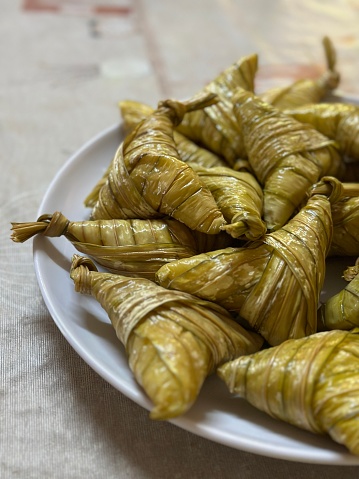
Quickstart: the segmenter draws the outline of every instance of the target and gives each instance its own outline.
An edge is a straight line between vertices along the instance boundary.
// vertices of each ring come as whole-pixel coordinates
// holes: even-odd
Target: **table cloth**
[[[52,178],[77,149],[96,134],[119,120],[118,100],[135,99],[155,106],[160,99],[189,97],[222,70],[245,54],[258,53],[260,65],[256,86],[259,91],[275,85],[287,84],[299,77],[317,77],[325,68],[321,39],[328,34],[336,46],[341,77],[340,90],[351,96],[359,95],[359,0],[273,0],[179,0],[175,2],[156,0],[0,0],[0,223],[0,321],[1,355],[0,477],[25,479],[180,478],[316,478],[330,479],[358,477],[358,466],[310,464],[262,456],[228,447],[195,435],[167,422],[150,421],[148,412],[111,386],[87,365],[65,340],[47,310],[35,276],[31,241],[17,245],[10,240],[10,222],[35,221],[39,206]]]

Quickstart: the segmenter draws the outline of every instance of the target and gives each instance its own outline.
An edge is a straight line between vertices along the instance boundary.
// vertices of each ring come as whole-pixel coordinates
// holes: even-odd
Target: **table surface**
[[[10,240],[10,222],[33,221],[50,182],[56,173],[80,146],[100,131],[119,121],[117,101],[129,98],[155,105],[158,101],[169,97],[184,98],[190,96],[222,70],[245,54],[258,53],[260,65],[256,85],[258,91],[276,85],[287,84],[300,77],[317,77],[325,68],[320,38],[329,34],[337,49],[342,92],[359,96],[359,0],[246,1],[242,0],[179,0],[175,2],[155,0],[12,0],[0,0],[0,147],[1,174],[0,287],[1,381],[0,477],[5,478],[176,478],[296,478],[321,476],[327,479],[357,477],[358,467],[299,463],[239,451],[197,436],[169,423],[150,421],[147,412],[110,385],[89,367],[68,344],[53,321],[45,305],[35,276],[32,253],[32,241],[17,245]]]

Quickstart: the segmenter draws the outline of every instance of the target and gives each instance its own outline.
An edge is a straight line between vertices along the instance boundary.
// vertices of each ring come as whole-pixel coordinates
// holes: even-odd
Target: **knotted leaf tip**
[[[179,125],[182,121],[185,114],[194,111],[202,109],[212,105],[218,102],[219,100],[218,96],[214,93],[210,92],[202,92],[199,94],[194,96],[188,100],[180,101],[172,99],[163,100],[158,103],[158,109],[167,109],[170,116],[172,122],[175,126]]]
[[[85,257],[76,254],[72,256],[72,261],[70,271],[70,277],[74,282],[75,286],[75,290],[84,294],[91,294],[91,275],[89,274],[91,271],[98,272],[97,268],[92,260],[86,257]]]

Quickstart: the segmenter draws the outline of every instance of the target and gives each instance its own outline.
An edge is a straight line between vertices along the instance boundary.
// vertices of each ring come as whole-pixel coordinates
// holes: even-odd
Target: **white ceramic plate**
[[[34,263],[39,284],[46,304],[54,320],[66,339],[84,360],[107,381],[133,401],[149,410],[152,405],[135,381],[127,365],[125,354],[105,313],[94,299],[75,292],[72,281],[69,277],[70,261],[73,253],[77,252],[65,237],[50,239],[38,236],[34,240]],[[359,458],[350,455],[344,447],[336,444],[327,437],[320,437],[275,420],[256,410],[244,401],[231,396],[220,379],[214,376],[207,380],[195,405],[186,415],[171,421],[178,426],[200,436],[234,448],[271,457],[310,463],[351,465],[359,464]],[[71,220],[80,220],[88,217],[89,211],[83,205],[83,201],[109,164],[121,140],[121,125],[114,125],[91,140],[74,155],[57,174],[50,185],[39,209],[39,215],[60,211]],[[328,269],[325,294],[331,294],[343,286],[338,280],[343,270],[343,261],[333,261]]]

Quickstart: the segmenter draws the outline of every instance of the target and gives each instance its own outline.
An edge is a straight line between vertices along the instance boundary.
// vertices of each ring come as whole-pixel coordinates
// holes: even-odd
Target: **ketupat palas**
[[[340,76],[336,68],[336,52],[333,44],[329,37],[323,37],[323,44],[327,65],[327,70],[317,79],[299,79],[289,86],[281,87],[276,87],[266,91],[260,95],[262,100],[271,104],[280,109],[292,108],[311,103],[316,103],[322,100],[328,94],[338,87],[340,80]]]
[[[206,377],[215,371],[217,366],[240,355],[257,351],[261,348],[263,340],[260,336],[247,331],[234,321],[227,311],[215,304],[203,301],[185,293],[169,291],[144,278],[130,278],[97,271],[93,262],[86,258],[74,255],[70,275],[74,282],[76,292],[92,295],[101,305],[107,313],[119,339],[125,348],[129,365],[137,382],[141,385],[153,404],[150,416],[154,419],[168,419],[185,413],[195,401]]]
[[[355,265],[346,269],[343,274],[344,279],[348,281],[348,283],[341,291],[329,298],[321,305],[318,311],[318,319],[325,328],[331,330],[337,329],[344,330],[350,330],[355,327],[359,327],[359,261],[357,260]]]
[[[187,163],[190,162],[209,168],[216,166],[227,166],[226,162],[213,152],[201,147],[174,129],[173,132],[173,137],[181,160]],[[140,122],[152,114],[154,109],[146,104],[131,100],[123,100],[119,102],[119,106],[124,124],[123,127],[125,134],[129,134]],[[99,198],[99,193],[102,187],[105,183],[113,166],[112,162],[100,179],[87,196],[84,201],[85,206],[92,208],[94,207]]]
[[[202,92],[211,92],[216,94],[220,101],[212,106],[186,114],[178,129],[182,133],[189,138],[225,159],[229,166],[233,166],[238,159],[246,156],[242,135],[237,120],[233,114],[232,97],[237,88],[242,88],[250,91],[254,91],[254,82],[258,64],[258,56],[254,54],[242,58],[229,67],[203,88]]]
[[[182,161],[195,163],[206,167],[221,166],[225,166],[228,164],[217,155],[210,151],[201,147],[174,129],[173,136],[178,152],[179,156]],[[128,100],[119,101],[119,106],[123,122],[123,128],[125,135],[130,133],[138,124],[154,112],[153,108],[145,104],[136,101]],[[84,201],[84,206],[93,208],[99,198],[99,193],[102,187],[106,182],[113,165],[112,161],[104,174],[88,194]]]
[[[331,201],[336,202],[341,194],[341,183],[333,177],[324,180],[333,184],[333,189],[329,199],[324,195],[313,195],[295,217],[280,229],[243,248],[230,248],[199,255],[170,263],[160,268],[156,274],[156,281],[164,287],[189,292],[204,299],[216,302],[229,310],[234,311],[273,346],[291,338],[299,338],[317,332],[317,309],[326,269],[326,258],[331,244],[332,232]]]
[[[327,103],[311,104],[296,108],[286,109],[284,112],[301,122],[310,124],[317,130],[326,136],[336,141],[342,154],[347,156],[353,160],[359,161],[359,106],[347,103]]]
[[[181,160],[185,162],[192,162],[206,167],[219,166],[225,166],[228,164],[217,155],[210,151],[201,147],[174,129],[173,132],[173,137]],[[119,106],[123,123],[123,130],[125,135],[129,134],[138,124],[153,113],[154,109],[150,106],[136,101],[128,100],[119,101]],[[104,174],[88,194],[84,201],[84,206],[93,208],[99,198],[99,194],[100,190],[105,183],[113,166],[112,161]]]
[[[342,160],[339,154],[334,141],[329,139],[310,126],[303,124],[261,100],[252,93],[239,89],[233,99],[234,107],[234,113],[240,125],[250,165],[263,188],[263,218],[267,225],[268,230],[272,231],[284,225],[303,201],[308,189],[322,177],[326,175],[336,176],[342,170]]]
[[[140,276],[154,279],[154,274],[163,264],[180,258],[189,257],[198,252],[196,239],[192,231],[183,224],[171,218],[146,220],[135,219],[131,220],[95,220],[69,221],[60,211],[50,215],[41,215],[36,222],[18,223],[12,223],[12,239],[16,242],[23,242],[38,234],[49,237],[65,236],[74,246],[78,251],[91,257],[99,264],[112,272],[135,276]]]
[[[218,100],[213,93],[196,97],[186,102],[171,100],[160,102],[158,108],[148,117],[138,124],[136,128],[128,135],[118,149],[106,181],[100,190],[98,200],[92,210],[91,219],[130,218],[140,218],[147,219],[169,215],[184,223],[190,228],[210,234],[217,234],[225,223],[223,216],[219,210],[211,193],[202,183],[192,168],[180,159],[173,137],[173,127],[182,121],[185,112],[204,107]]]
[[[329,256],[359,256],[359,183],[340,182],[336,179],[337,185],[340,189],[337,201],[332,201],[333,236],[329,253]],[[311,188],[311,194],[319,194],[330,195],[334,185],[324,181],[320,181]]]
[[[300,339],[289,340],[278,346],[263,350],[252,355],[242,356],[219,367],[217,371],[219,376],[225,383],[230,391],[238,397],[245,399],[254,406],[275,418],[318,434],[328,434],[335,441],[346,446],[354,454],[359,455],[359,397],[358,392],[359,370],[359,328],[349,331],[338,331],[322,332]]]
[[[342,200],[332,205],[333,229],[333,237],[329,255],[332,256],[359,256],[359,193],[358,196],[350,197],[346,197]]]
[[[205,167],[222,166],[227,166],[227,163],[218,155],[206,149],[201,147],[191,140],[174,129],[173,134],[174,139],[180,156],[183,161],[197,164]],[[152,107],[139,102],[128,100],[119,101],[119,106],[125,129],[128,134],[141,121],[150,115],[153,111]]]

